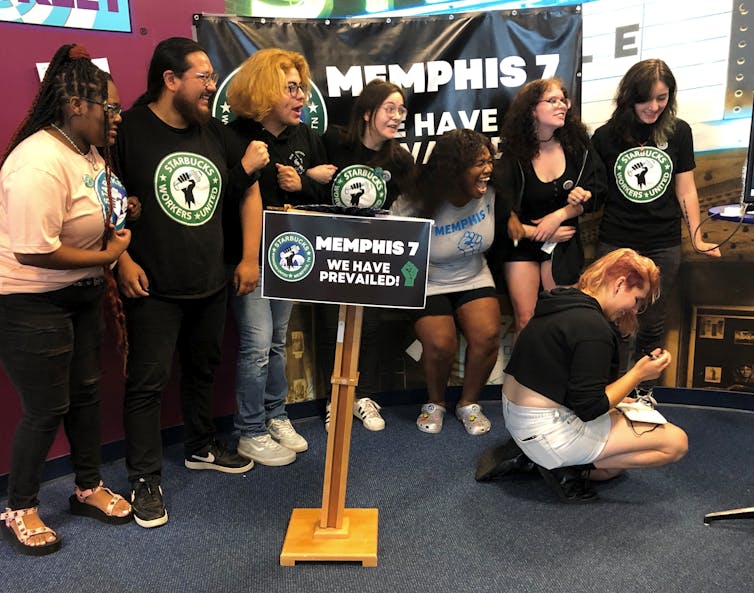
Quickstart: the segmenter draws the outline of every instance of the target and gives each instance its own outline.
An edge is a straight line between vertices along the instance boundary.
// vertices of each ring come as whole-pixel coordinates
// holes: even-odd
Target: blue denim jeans
[[[0,358],[21,399],[22,415],[14,435],[8,491],[8,508],[19,509],[37,506],[39,487],[45,461],[62,421],[69,443],[76,484],[83,489],[96,487],[100,479],[99,467],[101,455],[99,381],[101,375],[100,352],[102,329],[101,303],[102,285],[94,286],[70,286],[60,290],[36,294],[13,294],[0,296]]]
[[[241,436],[250,437],[266,434],[265,420],[276,418],[286,418],[285,401],[288,391],[288,383],[286,375],[286,343],[287,329],[293,303],[289,301],[262,298],[260,286],[247,296],[230,296],[232,309],[237,323],[240,341],[237,362],[236,392],[238,412],[235,417],[235,428]]]

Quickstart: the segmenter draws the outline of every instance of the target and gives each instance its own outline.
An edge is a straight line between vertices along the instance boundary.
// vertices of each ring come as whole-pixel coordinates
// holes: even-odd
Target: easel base
[[[378,509],[344,509],[344,529],[337,530],[319,527],[323,509],[293,509],[280,557],[280,566],[294,566],[297,561],[346,561],[361,562],[363,566],[373,567],[377,565]]]
[[[754,507],[750,507],[746,508],[732,509],[731,510],[716,512],[705,515],[703,524],[708,525],[712,522],[723,520],[744,519],[750,519],[754,518]]]

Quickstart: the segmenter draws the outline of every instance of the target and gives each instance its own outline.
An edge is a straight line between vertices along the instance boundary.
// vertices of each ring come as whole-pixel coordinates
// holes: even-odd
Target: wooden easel
[[[754,507],[748,507],[716,512],[706,514],[704,518],[704,524],[708,525],[713,522],[722,520],[743,519],[754,519]]]
[[[352,561],[361,562],[363,566],[377,566],[378,508],[345,509],[345,502],[353,411],[354,392],[358,381],[358,365],[363,313],[363,306],[340,304],[334,367],[332,378],[331,419],[327,445],[324,479],[322,509],[293,509],[280,557],[280,565],[293,566],[298,561]]]

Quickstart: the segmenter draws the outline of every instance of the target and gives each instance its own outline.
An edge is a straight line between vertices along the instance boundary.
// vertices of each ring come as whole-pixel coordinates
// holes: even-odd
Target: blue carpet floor
[[[598,487],[602,501],[584,506],[561,505],[539,477],[520,477],[483,485],[473,480],[475,461],[484,450],[507,437],[497,401],[484,404],[494,424],[491,434],[471,438],[451,415],[440,435],[425,435],[414,427],[418,406],[383,407],[387,430],[373,434],[356,422],[353,429],[347,507],[378,507],[380,514],[377,568],[365,568],[353,563],[301,563],[294,567],[279,567],[279,555],[292,509],[320,507],[326,438],[321,418],[298,419],[294,424],[311,444],[292,466],[273,468],[258,466],[244,476],[185,470],[181,445],[167,448],[163,482],[170,520],[163,528],[145,530],[132,523],[116,528],[67,514],[67,500],[73,488],[71,475],[45,483],[41,492],[43,518],[64,537],[62,551],[44,558],[21,557],[4,541],[0,542],[0,591],[18,593],[168,592],[279,593],[344,592],[617,592],[750,593],[754,579],[754,520],[732,521],[705,526],[701,520],[706,512],[754,505],[754,413],[664,405],[662,413],[688,431],[691,448],[686,458],[674,466],[634,472]],[[123,461],[104,466],[105,482],[122,493],[127,489]]]

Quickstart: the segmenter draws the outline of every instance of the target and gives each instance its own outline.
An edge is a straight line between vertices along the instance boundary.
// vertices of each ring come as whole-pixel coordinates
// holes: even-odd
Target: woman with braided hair
[[[131,520],[131,505],[103,485],[100,476],[100,412],[98,392],[103,293],[111,265],[129,245],[131,232],[122,228],[127,213],[127,199],[119,180],[110,172],[109,147],[115,140],[120,114],[119,94],[109,75],[95,66],[83,46],[66,44],[55,53],[27,117],[19,127],[0,162],[0,359],[20,396],[23,413],[14,435],[6,511],[0,515],[3,535],[24,554],[44,555],[60,549],[61,537],[43,523],[37,512],[41,473],[61,421],[70,445],[76,488],[70,499],[71,512],[117,525]],[[95,146],[104,146],[105,159]]]

